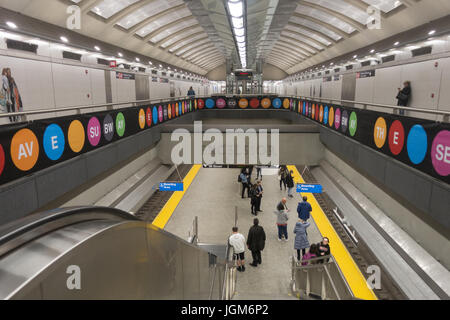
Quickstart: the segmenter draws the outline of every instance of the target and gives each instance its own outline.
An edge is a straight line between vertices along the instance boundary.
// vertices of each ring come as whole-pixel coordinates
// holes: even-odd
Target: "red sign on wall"
[[[110,68],[116,68],[117,66],[117,61],[113,60],[114,61],[110,61]]]

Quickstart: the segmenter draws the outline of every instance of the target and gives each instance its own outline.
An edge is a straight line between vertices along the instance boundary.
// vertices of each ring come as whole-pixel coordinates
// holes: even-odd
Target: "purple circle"
[[[450,131],[447,130],[443,130],[438,133],[434,139],[431,152],[433,165],[437,173],[442,176],[446,176],[450,175]]]
[[[159,106],[158,110],[158,114],[159,122],[162,123],[164,119],[163,107],[161,106]]]
[[[97,146],[100,142],[101,136],[101,126],[99,121],[96,117],[92,117],[89,121],[87,128],[87,133],[88,139],[90,143],[93,147]]]
[[[224,99],[220,98],[218,100],[217,98],[216,104],[217,108],[221,109],[225,108],[226,104],[226,101]]]
[[[335,128],[338,130],[340,128],[341,122],[341,111],[338,107],[338,109],[336,109],[335,116]]]

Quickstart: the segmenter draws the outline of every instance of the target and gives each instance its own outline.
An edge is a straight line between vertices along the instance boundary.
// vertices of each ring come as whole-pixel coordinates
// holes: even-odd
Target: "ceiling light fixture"
[[[95,50],[100,51],[101,50],[100,47],[96,46],[95,47],[94,46]]]
[[[397,41],[397,42],[394,43],[394,46],[397,46],[401,43]]]
[[[9,27],[13,29],[17,29],[18,28],[16,24],[12,22],[9,21],[5,23],[9,26],[7,27]]]
[[[436,33],[436,30],[431,30],[428,34],[428,35],[432,35]]]
[[[69,41],[66,37],[62,36],[60,37],[61,41],[62,41],[66,43],[70,42]]]
[[[119,52],[119,54],[118,52],[119,57],[123,57],[123,54]]]

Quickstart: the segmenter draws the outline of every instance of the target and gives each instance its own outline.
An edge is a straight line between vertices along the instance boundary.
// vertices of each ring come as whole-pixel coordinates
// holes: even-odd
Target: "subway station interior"
[[[450,0],[0,0],[0,111],[0,300],[204,300],[222,301],[399,300],[450,300]]]

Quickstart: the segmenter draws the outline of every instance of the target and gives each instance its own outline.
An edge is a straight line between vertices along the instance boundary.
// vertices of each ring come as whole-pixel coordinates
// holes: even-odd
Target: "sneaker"
[[[245,270],[245,266],[242,266],[241,268],[242,272],[245,272],[246,268]]]
[[[278,239],[279,242],[283,241],[281,240],[283,239]]]
[[[285,242],[288,242],[288,239],[284,239]]]

